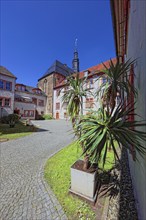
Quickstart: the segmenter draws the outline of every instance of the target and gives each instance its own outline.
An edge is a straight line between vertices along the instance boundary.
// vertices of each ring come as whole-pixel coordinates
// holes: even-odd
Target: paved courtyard
[[[71,135],[71,127],[70,123],[63,120],[57,121],[54,120],[50,121],[35,121],[34,123],[40,126],[40,131],[32,134],[32,135],[15,140],[10,141],[6,142],[0,143],[1,179],[1,183],[0,202],[0,219],[5,220],[20,220],[63,220],[67,219],[59,203],[53,194],[51,190],[43,180],[43,167],[48,157],[63,147],[71,143],[73,139],[73,135]]]

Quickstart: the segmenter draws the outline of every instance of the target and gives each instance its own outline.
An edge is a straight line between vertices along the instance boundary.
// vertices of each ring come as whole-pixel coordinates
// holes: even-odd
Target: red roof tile
[[[111,65],[108,64],[110,64],[110,60],[108,60],[102,63],[98,64],[87,69],[83,71],[79,72],[79,77],[82,78],[84,77],[84,72],[88,70],[90,74],[90,77],[92,77],[92,75],[99,74],[99,75],[104,74],[105,67],[103,66],[105,65],[107,68]],[[55,88],[59,88],[65,86],[65,81],[63,81],[63,82],[56,86]],[[117,62],[117,58],[112,58],[114,59],[111,59],[114,64]],[[71,74],[75,76],[76,74],[77,73],[73,74]],[[104,63],[104,65],[102,64]]]

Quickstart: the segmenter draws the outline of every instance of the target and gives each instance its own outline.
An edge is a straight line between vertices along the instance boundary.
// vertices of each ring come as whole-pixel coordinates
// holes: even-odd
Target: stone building
[[[46,114],[50,114],[53,115],[53,108],[54,96],[53,92],[54,88],[55,87],[59,84],[68,76],[74,72],[74,71],[65,64],[62,64],[60,61],[56,60],[48,69],[44,75],[38,80],[38,88],[40,88],[47,96],[46,110]]]
[[[131,70],[129,74],[138,92],[137,102],[135,112],[142,117],[140,120],[146,120],[146,1],[120,0],[111,0],[111,6],[113,22],[114,33],[116,49],[116,55],[120,62],[123,62],[129,59],[133,60],[137,59],[135,65],[131,66]],[[129,153],[129,162],[134,191],[139,218],[141,220],[146,220],[146,155],[143,155],[142,159],[139,154],[133,148],[133,153],[131,156]],[[136,154],[138,161],[133,161],[132,157]],[[146,127],[144,128],[140,128],[140,130],[146,132]],[[131,101],[135,102],[134,101],[134,96]],[[145,148],[146,147],[146,143],[144,143]]]
[[[2,66],[0,66],[0,118],[9,114],[12,114],[14,110],[14,98],[15,88],[16,76],[12,74],[9,70]]]

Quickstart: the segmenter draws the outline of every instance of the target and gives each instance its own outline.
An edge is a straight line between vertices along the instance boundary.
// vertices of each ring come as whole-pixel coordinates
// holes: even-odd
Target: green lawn
[[[38,129],[31,126],[25,126],[24,123],[20,122],[19,122],[17,123],[16,123],[14,128],[10,128],[9,125],[10,124],[1,124],[0,122],[0,140],[5,139],[5,138],[8,139],[15,139],[17,138],[26,136],[37,130]]]
[[[93,212],[92,207],[85,202],[70,194],[69,195],[70,179],[70,168],[73,163],[79,158],[81,154],[81,150],[77,145],[76,143],[73,143],[68,146],[52,157],[47,161],[44,172],[44,176],[46,180],[51,187],[67,215],[70,220],[76,220],[80,219],[84,220],[89,219],[87,220],[92,220],[96,219],[94,211]],[[104,169],[110,169],[112,166],[111,161],[113,161],[113,153],[109,151],[109,156],[108,154],[109,159],[107,164],[106,164]]]

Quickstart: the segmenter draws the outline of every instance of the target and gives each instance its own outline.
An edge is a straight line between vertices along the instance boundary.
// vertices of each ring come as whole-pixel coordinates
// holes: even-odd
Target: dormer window
[[[88,70],[86,71],[84,71],[84,77],[87,77],[88,75]]]
[[[33,91],[33,92],[37,94],[41,94],[42,92],[39,88],[35,88],[31,90]]]
[[[22,84],[16,84],[16,90],[19,91],[25,91],[26,90],[26,86]]]
[[[84,72],[84,77],[88,77],[88,76],[90,72],[91,71],[87,70],[85,71]]]

